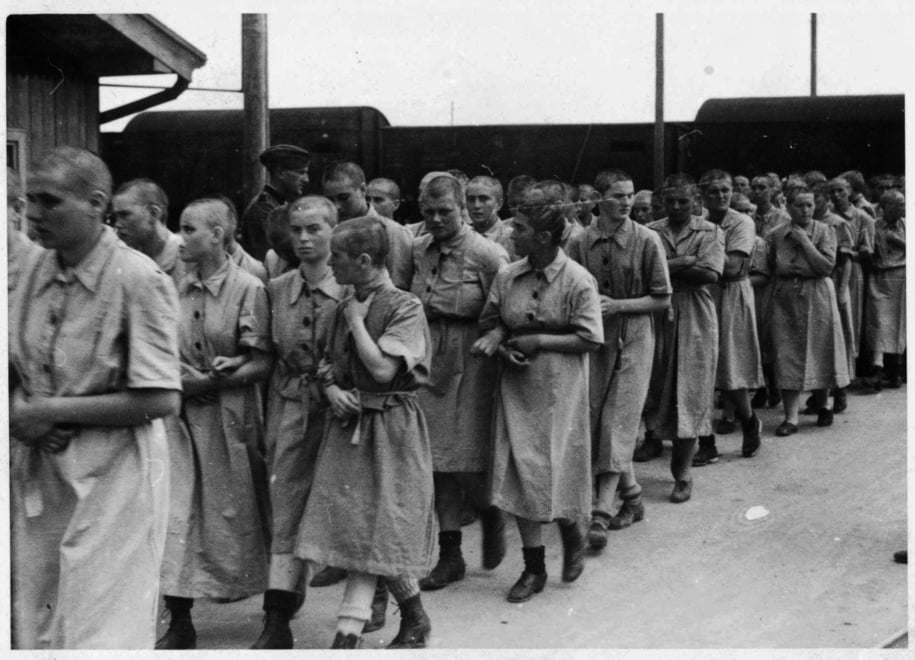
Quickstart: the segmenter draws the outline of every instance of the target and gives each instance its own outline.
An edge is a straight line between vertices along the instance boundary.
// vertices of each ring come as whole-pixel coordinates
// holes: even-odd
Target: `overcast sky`
[[[228,2],[201,5],[170,0],[156,3],[96,2],[96,11],[149,12],[206,54],[209,62],[195,73],[192,86],[240,90],[241,10],[268,12],[270,107],[369,105],[378,108],[393,125],[440,125],[450,123],[453,102],[455,124],[651,122],[654,118],[654,10],[665,10],[666,120],[691,121],[704,99],[718,97],[805,95],[810,92],[810,11],[818,10],[819,48],[818,91],[821,95],[900,93],[911,86],[915,21],[909,2],[898,0],[810,2],[796,1],[653,3],[613,0],[569,0],[563,2],[532,0],[464,0],[460,2],[338,0],[260,3]],[[188,92],[160,109],[241,108],[241,93]],[[104,88],[100,102],[103,110],[153,92]],[[67,0],[50,3],[12,3],[36,11],[67,11]],[[104,81],[171,85],[173,77],[147,76]],[[105,125],[102,130],[121,129],[126,120]]]

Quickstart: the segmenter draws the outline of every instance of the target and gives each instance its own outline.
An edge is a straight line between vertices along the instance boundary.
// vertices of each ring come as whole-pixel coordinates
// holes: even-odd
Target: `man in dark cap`
[[[268,170],[268,182],[261,193],[251,201],[244,212],[241,227],[240,241],[248,253],[259,261],[263,261],[270,246],[267,239],[266,222],[269,215],[272,210],[303,195],[309,182],[308,171],[310,155],[307,150],[291,145],[276,145],[270,147],[260,154],[259,160]]]

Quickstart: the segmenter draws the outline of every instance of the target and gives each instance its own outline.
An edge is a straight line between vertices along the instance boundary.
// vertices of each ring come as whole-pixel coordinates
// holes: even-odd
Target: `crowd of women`
[[[400,193],[390,180],[367,182],[359,165],[339,162],[323,172],[322,195],[295,195],[268,215],[266,268],[236,242],[239,222],[233,204],[221,195],[194,200],[180,214],[180,240],[166,231],[168,197],[152,180],[131,180],[113,192],[105,164],[87,152],[64,148],[43,159],[29,179],[26,216],[39,249],[12,220],[9,227],[11,413],[13,496],[14,639],[19,647],[144,647],[155,628],[156,593],[164,595],[170,626],[155,648],[195,648],[194,599],[230,601],[263,593],[264,628],[252,648],[293,648],[290,619],[306,602],[306,585],[319,586],[346,579],[332,648],[356,648],[363,633],[383,627],[389,596],[398,603],[402,620],[389,648],[423,648],[433,628],[419,595],[464,578],[461,525],[478,516],[482,527],[482,565],[491,570],[504,560],[506,517],[516,520],[524,569],[506,597],[512,603],[528,601],[548,585],[542,525],[557,522],[562,546],[561,580],[572,583],[584,572],[586,547],[601,551],[610,532],[643,520],[645,509],[633,462],[655,459],[671,441],[672,503],[692,498],[692,468],[717,462],[716,436],[742,428],[741,455],[749,459],[765,448],[758,408],[783,404],[784,418],[774,435],[797,434],[807,412],[823,427],[847,407],[845,392],[860,365],[869,370],[861,386],[900,386],[905,345],[905,236],[902,182],[894,177],[870,204],[860,174],[734,177],[721,170],[668,176],[658,191],[637,191],[629,174],[612,168],[579,186],[521,175],[503,187],[495,177],[431,171],[419,185],[420,222],[404,226],[390,218]],[[21,194],[10,185],[10,218],[21,215]],[[716,392],[723,412],[713,429]]]

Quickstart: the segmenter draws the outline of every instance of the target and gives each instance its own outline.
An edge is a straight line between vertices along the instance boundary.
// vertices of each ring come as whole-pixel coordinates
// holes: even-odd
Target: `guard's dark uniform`
[[[271,211],[283,205],[285,201],[280,193],[268,183],[262,191],[249,204],[245,210],[241,224],[239,241],[248,253],[259,261],[264,261],[269,246],[266,235],[266,221]]]

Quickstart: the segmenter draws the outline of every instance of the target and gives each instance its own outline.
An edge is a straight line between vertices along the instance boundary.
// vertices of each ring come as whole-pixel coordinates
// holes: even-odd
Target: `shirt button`
[[[530,312],[526,314],[528,315],[527,316],[528,320],[533,320],[534,318],[534,314]]]
[[[56,314],[52,313],[50,316],[49,321],[51,325],[56,325],[58,322],[58,318]]]
[[[309,349],[309,344],[305,343],[301,343],[300,346],[303,350],[308,351]]]
[[[43,367],[42,366],[44,372],[50,374],[51,372],[51,368],[49,364],[44,364]]]
[[[194,345],[197,350],[201,350],[202,348],[202,346],[200,342],[195,342],[195,344]]]
[[[194,313],[194,317],[195,319],[199,319],[200,317],[201,316],[199,311],[195,311]]]
[[[434,275],[438,274],[437,273],[437,268],[432,268],[431,270],[431,274]]]
[[[310,326],[311,322],[311,319],[307,317],[304,317],[303,320],[303,325],[306,327]]]
[[[536,299],[540,296],[539,295],[537,291],[533,291],[532,293],[532,297],[535,299]]]
[[[426,291],[427,293],[432,291],[432,290],[431,286],[427,286],[426,289]]]
[[[610,261],[609,258],[605,258],[607,257],[603,258],[603,264],[608,265]]]
[[[610,283],[609,281],[605,281],[604,283],[604,287],[605,289],[609,289],[610,287]]]

